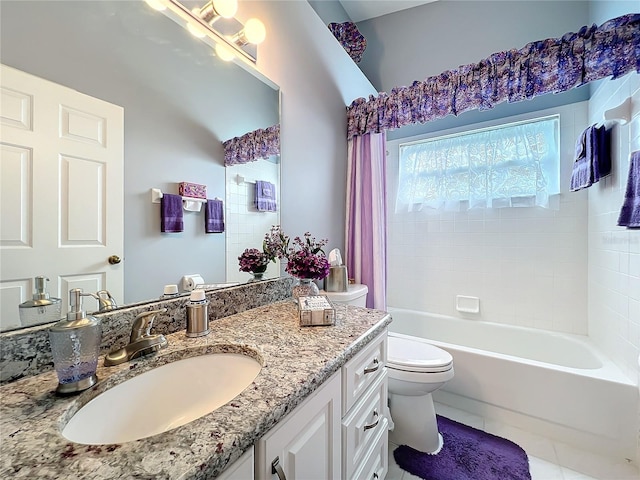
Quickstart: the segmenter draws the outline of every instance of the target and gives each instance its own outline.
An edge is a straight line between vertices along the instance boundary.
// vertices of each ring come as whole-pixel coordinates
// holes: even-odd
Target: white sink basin
[[[115,444],[141,439],[161,433],[183,425],[209,413],[236,397],[254,380],[261,368],[260,363],[252,357],[234,353],[216,353],[187,358],[163,365],[132,378],[102,393],[81,408],[70,420],[61,433],[70,441],[85,444]]]

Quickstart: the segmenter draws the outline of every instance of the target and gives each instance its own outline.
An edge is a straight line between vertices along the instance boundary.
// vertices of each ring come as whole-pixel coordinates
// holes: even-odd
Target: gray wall
[[[335,0],[308,0],[310,4],[318,16],[321,18],[325,25],[333,22],[340,23],[351,21],[351,19],[339,1]]]
[[[259,46],[258,68],[282,88],[282,125],[281,140],[282,162],[282,201],[281,222],[286,232],[294,236],[309,231],[318,238],[329,238],[328,248],[344,248],[347,152],[346,127],[346,106],[356,98],[376,93],[372,86],[306,1],[254,1],[240,3],[241,11],[261,18],[267,27],[267,38],[264,44]]]
[[[452,1],[442,0],[359,23],[358,27],[367,39],[367,50],[359,67],[380,91],[389,91],[396,86],[410,85],[414,80],[421,80],[461,65],[477,62],[494,52],[522,47],[530,41],[560,36],[569,31],[574,31],[589,23],[587,1]]]
[[[589,2],[589,21],[598,25],[610,19],[629,13],[640,13],[640,3],[636,0],[609,0],[605,1],[593,1]]]

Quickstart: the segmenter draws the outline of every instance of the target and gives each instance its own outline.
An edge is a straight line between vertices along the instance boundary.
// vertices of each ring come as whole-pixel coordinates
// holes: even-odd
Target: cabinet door
[[[218,480],[254,480],[254,448],[252,447],[246,452],[234,463],[217,477]]]
[[[315,392],[256,443],[256,480],[275,480],[279,479],[294,480],[324,480],[341,478],[341,372],[337,372]],[[277,459],[279,472],[272,466]]]

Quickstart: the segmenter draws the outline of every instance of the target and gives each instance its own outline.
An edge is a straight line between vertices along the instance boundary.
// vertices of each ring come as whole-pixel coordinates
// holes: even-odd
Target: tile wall
[[[640,352],[640,229],[630,230],[616,225],[626,188],[629,168],[629,156],[632,151],[640,150],[640,74],[632,73],[620,79],[604,81],[589,100],[589,123],[601,122],[605,111],[619,105],[627,98],[632,98],[632,121],[624,125],[617,123],[612,126],[612,149],[613,161],[612,174],[588,190],[589,233],[588,240],[589,279],[588,286],[588,315],[589,335],[623,370],[634,381],[638,374],[638,359]]]
[[[256,248],[261,250],[264,236],[272,226],[280,223],[280,164],[267,160],[262,160],[254,162],[226,167],[226,250],[227,254],[226,271],[226,278],[228,282],[246,282],[249,278],[249,274],[238,271],[238,258],[246,248]],[[276,185],[278,212],[259,212],[254,205],[255,197],[255,180],[268,181]],[[276,276],[280,275],[280,268],[278,264],[270,263],[267,270],[266,277]],[[238,183],[238,175],[244,177],[245,183]]]
[[[575,140],[587,125],[588,103],[582,102],[552,110],[535,112],[535,117],[559,113],[561,125],[561,178],[562,192],[558,199],[559,209],[526,208],[480,209],[466,212],[414,213],[394,213],[397,178],[398,140],[388,142],[389,215],[388,222],[388,302],[390,306],[414,309],[447,315],[587,335],[587,191],[568,192]],[[455,310],[455,295],[475,296],[480,298],[480,314],[463,314]],[[515,121],[533,117],[529,114],[507,119]],[[414,137],[400,140],[406,142],[419,139]]]

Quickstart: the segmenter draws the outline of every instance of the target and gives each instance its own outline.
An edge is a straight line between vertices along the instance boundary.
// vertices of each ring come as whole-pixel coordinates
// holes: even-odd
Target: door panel
[[[29,288],[22,292],[20,302],[30,299],[33,292],[33,277],[42,275],[50,279],[48,286],[51,296],[63,298],[62,313],[68,310],[68,287],[84,284],[86,292],[108,289],[117,302],[123,302],[123,264],[110,265],[107,258],[112,255],[123,257],[123,198],[124,110],[120,107],[0,64],[2,94],[0,108],[0,140],[1,146],[0,177],[2,181],[0,251],[0,300],[2,304],[1,329],[14,328],[19,306],[15,302],[15,289],[9,287],[6,296],[2,287],[28,281]],[[88,298],[84,303],[88,311],[97,310],[97,302]]]

